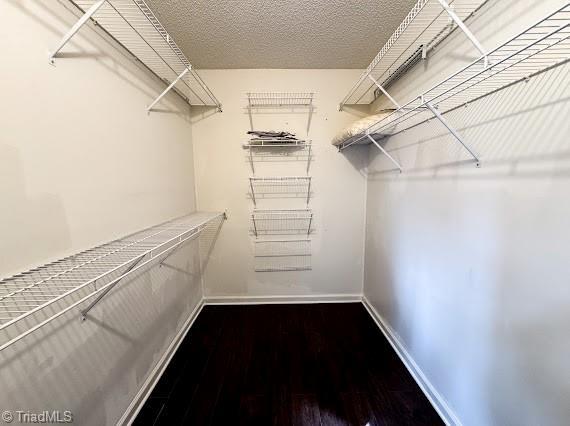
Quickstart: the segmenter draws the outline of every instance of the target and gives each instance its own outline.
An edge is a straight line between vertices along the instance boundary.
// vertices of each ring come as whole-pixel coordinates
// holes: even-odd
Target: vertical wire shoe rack
[[[311,140],[276,140],[269,138],[250,139],[243,146],[246,151],[252,174],[249,178],[249,192],[254,207],[250,217],[250,234],[254,239],[254,271],[261,272],[304,271],[311,270],[311,242],[310,237],[313,230],[313,213],[309,206],[312,190],[312,178],[309,174],[313,155]],[[247,96],[247,109],[253,130],[253,111],[270,109],[285,112],[290,110],[305,109],[308,114],[308,127],[313,109],[314,93],[294,92],[249,92]],[[285,162],[305,162],[305,176],[257,176],[255,163],[272,161]],[[279,209],[264,209],[259,207],[263,200],[272,198],[303,200],[305,206],[301,208]]]

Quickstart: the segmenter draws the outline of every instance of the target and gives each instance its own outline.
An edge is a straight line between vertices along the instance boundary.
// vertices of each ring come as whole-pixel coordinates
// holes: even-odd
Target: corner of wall
[[[404,344],[399,338],[397,334],[392,328],[376,310],[364,295],[362,303],[403,363],[411,375],[446,425],[451,426],[462,426],[462,423],[443,397],[435,388],[407,350]]]

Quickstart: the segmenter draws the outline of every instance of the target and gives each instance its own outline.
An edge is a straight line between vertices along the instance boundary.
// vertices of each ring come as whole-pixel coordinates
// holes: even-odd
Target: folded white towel
[[[356,121],[341,131],[332,139],[331,143],[336,146],[340,145],[367,129],[374,124],[380,121],[393,112],[393,110],[383,110],[382,112],[372,115],[363,118]]]

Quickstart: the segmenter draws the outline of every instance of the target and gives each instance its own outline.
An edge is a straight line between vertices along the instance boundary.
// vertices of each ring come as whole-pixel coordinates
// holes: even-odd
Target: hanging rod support
[[[401,109],[401,105],[384,89],[382,85],[380,85],[376,79],[374,79],[369,73],[368,77],[382,92],[392,103],[397,109]]]
[[[85,321],[87,317],[87,313],[107,294],[120,282],[122,278],[113,283],[113,284],[107,287],[96,299],[91,302],[88,307],[81,311],[81,321]],[[137,260],[130,265],[123,275],[125,275],[132,271],[143,259],[146,256],[140,256]]]
[[[185,237],[180,236],[175,246],[162,252],[161,254],[167,253],[165,257],[158,263],[160,268],[168,258],[182,247],[184,243],[200,234],[203,228],[199,227],[197,229],[193,230],[192,234]],[[88,307],[81,311],[81,318],[83,321],[86,320],[88,312],[102,299],[122,280],[120,279],[105,289]],[[125,272],[126,275],[133,270],[146,256],[141,256],[134,262],[133,262]],[[153,257],[151,253],[151,258]]]
[[[183,72],[159,95],[147,108],[147,112],[151,113],[150,112],[155,105],[177,84],[190,70],[190,66],[186,68],[185,68]]]
[[[488,58],[488,54],[487,52],[478,40],[461,19],[457,15],[454,11],[452,7],[448,4],[446,0],[437,0],[450,17],[464,33],[484,57],[484,66],[486,69],[489,63]]]
[[[90,7],[85,13],[72,27],[64,36],[54,51],[50,53],[49,58],[50,64],[54,64],[56,56],[61,50],[69,41],[97,11],[107,0],[99,0]]]
[[[185,242],[192,239],[200,235],[203,229],[204,228],[200,227],[196,229],[192,232],[193,233],[185,237],[179,237],[179,243]],[[159,262],[158,266],[161,267],[165,264],[166,260],[169,258],[176,252],[185,245],[181,244],[174,248]]]
[[[427,107],[434,115],[448,130],[455,138],[469,153],[476,161],[477,168],[480,166],[480,161],[478,157],[469,147],[463,140],[462,138],[440,113],[430,102],[424,102]]]
[[[383,154],[387,156],[391,161],[393,163],[396,165],[400,172],[404,171],[403,170],[401,166],[385,149],[369,134],[365,135],[381,150]]]

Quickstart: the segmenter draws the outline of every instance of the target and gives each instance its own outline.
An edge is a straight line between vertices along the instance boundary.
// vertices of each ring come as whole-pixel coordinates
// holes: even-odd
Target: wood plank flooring
[[[135,421],[135,425],[278,425],[442,425],[441,420],[362,305],[358,303],[332,304],[206,306],[196,321]]]

